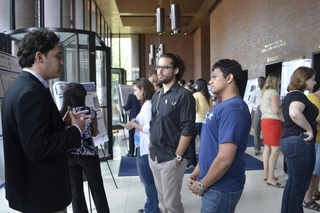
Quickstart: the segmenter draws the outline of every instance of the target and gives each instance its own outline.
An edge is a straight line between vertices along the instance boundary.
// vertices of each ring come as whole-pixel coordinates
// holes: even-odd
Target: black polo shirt
[[[152,118],[150,122],[150,143],[152,144],[150,148],[150,155],[152,160],[155,160],[156,155],[159,163],[174,159],[176,150],[179,143],[180,136],[192,136],[195,129],[195,100],[191,92],[182,87],[177,82],[163,95],[163,89],[160,90],[153,95],[152,102]],[[188,151],[186,151],[183,156],[184,158],[188,158]]]

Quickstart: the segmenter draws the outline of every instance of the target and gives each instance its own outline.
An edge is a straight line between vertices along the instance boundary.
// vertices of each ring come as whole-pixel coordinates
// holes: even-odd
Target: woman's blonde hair
[[[261,97],[263,97],[264,93],[267,89],[274,89],[279,92],[279,80],[280,78],[278,74],[276,73],[272,73],[268,75],[266,81],[264,85],[261,93]]]
[[[306,81],[311,78],[316,74],[316,71],[311,68],[307,67],[298,67],[293,73],[290,79],[290,82],[287,88],[287,90],[288,92],[292,90],[298,90],[304,92],[306,88]]]

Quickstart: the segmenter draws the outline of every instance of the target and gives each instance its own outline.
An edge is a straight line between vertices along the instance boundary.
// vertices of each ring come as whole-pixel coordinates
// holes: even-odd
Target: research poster
[[[249,79],[247,82],[247,83],[245,91],[243,100],[246,102],[249,108],[250,112],[251,112],[251,106],[249,106],[249,102],[251,99],[255,91],[258,87],[258,78],[254,79]]]
[[[128,98],[129,94],[133,93],[134,92],[133,87],[134,86],[130,85],[119,84],[119,90],[120,102],[120,106],[118,106],[118,110],[120,114],[121,110],[120,107],[123,106],[125,106],[127,103]],[[130,110],[127,111],[123,110],[123,114],[129,114]]]
[[[0,188],[4,187],[5,183],[4,159],[3,144],[2,128],[1,117],[1,108],[2,102],[5,92],[9,87],[11,84],[18,76],[21,71],[21,68],[18,62],[18,58],[9,54],[0,51]]]
[[[310,59],[299,59],[290,61],[287,62],[283,62],[282,65],[281,84],[281,88],[280,95],[281,101],[287,93],[287,86],[289,85],[291,76],[295,70],[297,68],[301,66],[310,67],[311,67],[311,64],[312,60]]]
[[[120,102],[121,106],[125,106],[127,103],[128,98],[129,94],[133,93],[134,92],[133,87],[134,86],[130,85],[119,84],[119,90],[120,98]]]
[[[94,142],[96,146],[102,145],[109,140],[104,121],[104,118],[100,108],[100,106],[96,90],[94,82],[84,82],[86,83],[81,83],[85,88],[87,92],[86,101],[86,106],[92,108],[96,111],[97,115],[98,127],[98,135],[95,137],[93,137]],[[59,81],[54,83],[53,88],[54,98],[58,108],[60,110],[62,105],[63,99],[63,92],[65,88],[69,83],[70,82],[65,82]]]

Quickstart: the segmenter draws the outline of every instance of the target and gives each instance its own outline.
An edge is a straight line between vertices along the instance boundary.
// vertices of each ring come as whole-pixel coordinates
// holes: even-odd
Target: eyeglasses
[[[213,74],[212,73],[211,78],[214,79],[218,76],[225,76],[223,77],[227,76],[227,74],[217,75]]]
[[[169,70],[167,69],[171,69],[174,67],[172,66],[158,66],[158,65],[154,68],[158,70],[158,69]]]

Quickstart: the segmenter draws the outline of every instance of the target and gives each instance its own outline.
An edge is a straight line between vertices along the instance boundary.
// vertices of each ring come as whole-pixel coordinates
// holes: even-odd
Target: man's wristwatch
[[[178,161],[182,161],[183,157],[182,159],[182,156],[176,154],[175,157],[176,160]]]
[[[198,182],[198,187],[200,191],[202,191],[206,190],[203,185],[201,181]]]

